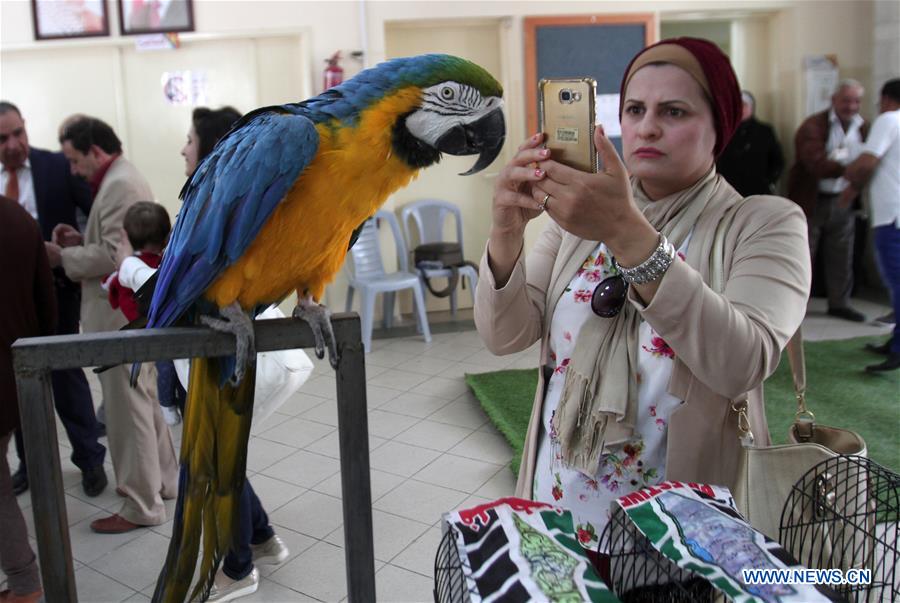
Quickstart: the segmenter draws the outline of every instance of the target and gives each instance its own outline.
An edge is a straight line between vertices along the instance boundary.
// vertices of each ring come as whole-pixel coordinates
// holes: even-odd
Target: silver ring
[[[541,211],[547,210],[546,209],[548,201],[551,196],[549,193],[548,193],[539,204],[539,207]]]

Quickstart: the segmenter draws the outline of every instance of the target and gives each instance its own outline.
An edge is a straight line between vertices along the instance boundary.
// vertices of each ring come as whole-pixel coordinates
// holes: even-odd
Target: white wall
[[[759,16],[737,19],[732,22],[732,49],[731,58],[742,89],[751,90],[756,100],[756,115],[764,121],[771,121],[773,108],[775,102],[771,79],[769,17]]]
[[[386,25],[399,22],[433,23],[444,19],[481,18],[507,19],[508,32],[502,50],[506,58],[504,78],[514,85],[508,90],[519,91],[522,78],[522,17],[561,14],[657,13],[663,20],[685,17],[712,20],[752,18],[755,14],[771,21],[769,51],[774,70],[772,88],[786,92],[786,120],[797,120],[802,107],[799,71],[803,55],[815,53],[836,53],[844,71],[869,83],[873,66],[874,0],[748,0],[713,2],[684,0],[629,2],[595,1],[590,2],[432,1],[349,1],[195,0],[195,21],[198,33],[181,35],[185,40],[204,35],[230,33],[251,36],[262,32],[303,33],[309,38],[311,61],[308,76],[317,92],[321,87],[320,77],[325,59],[338,49],[361,49],[365,41],[368,61],[373,64],[386,58]],[[1,0],[0,9],[0,50],[70,47],[79,43],[97,47],[110,42],[102,38],[78,42],[58,41],[35,42],[32,38],[31,5],[28,0]],[[878,19],[880,39],[897,38],[896,0],[877,0],[879,15],[889,15],[888,20]],[[114,43],[117,30],[116,3],[108,1]],[[748,43],[766,38],[749,31]],[[352,73],[357,67],[351,59],[343,64]]]
[[[893,0],[879,0],[875,4],[872,14],[874,31],[872,89],[873,94],[878,94],[883,84],[890,79],[900,77],[900,2]]]
[[[481,254],[488,235],[489,225],[485,211],[489,206],[493,182],[506,157],[500,157],[490,166],[478,174],[466,177],[458,176],[469,169],[474,162],[474,157],[459,157],[445,156],[439,164],[422,171],[416,180],[393,195],[388,204],[388,208],[395,209],[398,215],[403,205],[416,200],[428,198],[450,201],[461,208],[464,233],[464,257],[476,262]],[[503,68],[501,58],[501,19],[487,18],[480,20],[458,21],[443,21],[439,23],[387,23],[385,32],[386,58],[409,56],[430,52],[453,53],[481,65],[498,80],[502,80]],[[428,310],[445,310],[449,308],[449,301],[426,294]],[[463,308],[471,305],[471,296],[468,289],[457,296]],[[402,297],[402,311],[411,311],[411,295]],[[449,219],[445,226],[445,234],[454,236]]]
[[[83,45],[4,51],[2,58],[2,97],[18,105],[26,121],[30,143],[36,147],[58,149],[58,127],[63,118],[77,112],[92,114],[108,122],[122,139],[125,156],[135,163],[150,183],[156,199],[165,205],[172,216],[179,210],[178,194],[184,183],[184,162],[179,153],[185,142],[193,106],[168,104],[163,94],[162,75],[167,72],[191,70],[203,72],[207,80],[207,104],[216,107],[229,104],[244,112],[261,105],[286,102],[300,98],[309,90],[297,76],[302,74],[309,58],[301,36],[229,37],[188,40],[176,51],[139,52],[127,44]]]
[[[546,2],[480,1],[349,1],[195,0],[196,33],[181,35],[186,44],[217,39],[259,38],[276,35],[301,37],[307,49],[298,66],[290,70],[283,58],[269,65],[266,51],[257,55],[256,69],[274,74],[267,80],[281,96],[296,88],[304,96],[320,90],[324,60],[336,50],[364,49],[369,65],[403,49],[396,45],[403,27],[432,32],[441,49],[466,55],[470,41],[465,35],[436,36],[445,24],[449,32],[465,23],[496,28],[497,57],[491,62],[505,88],[509,143],[504,158],[525,138],[523,20],[527,16],[575,14],[654,13],[658,21],[681,19],[732,21],[732,52],[741,82],[757,94],[760,116],[773,122],[790,159],[792,134],[803,117],[802,57],[818,53],[837,54],[842,76],[858,77],[872,92],[875,82],[892,74],[883,69],[884,58],[898,47],[896,0],[761,0],[717,1],[660,0],[637,2],[585,1]],[[116,2],[108,1],[113,38],[39,43],[33,40],[29,0],[1,0],[0,5],[0,96],[22,104],[29,114],[29,130],[41,145],[53,146],[55,124],[71,111],[92,112],[126,129],[123,114],[139,112],[123,95],[111,94],[109,84],[122,79],[118,55],[133,42],[117,35]],[[476,253],[484,243],[489,215],[491,173],[463,182],[448,170],[430,183],[442,197],[450,194],[465,204],[468,254]],[[414,187],[398,194],[387,205],[393,208],[414,197],[432,192]],[[343,307],[343,286],[332,289],[328,300],[333,307]],[[40,90],[64,85],[67,91],[63,98],[51,98]],[[525,242],[530,247],[542,223],[535,220]],[[182,142],[166,140],[159,152],[168,154]],[[348,58],[342,63],[349,76],[361,66]],[[294,78],[293,87],[279,87],[277,76]],[[864,113],[868,118],[875,112],[871,102],[865,102]],[[56,62],[56,68],[44,70],[47,61]],[[880,50],[872,48],[876,32]],[[168,184],[153,182],[162,191]],[[876,61],[881,71],[873,77]],[[77,56],[78,64],[67,62]]]
[[[784,147],[786,157],[790,162],[794,155],[792,142],[794,132],[805,116],[805,85],[802,66],[805,55],[832,54],[837,57],[841,78],[850,77],[860,80],[871,92],[873,31],[872,20],[874,1],[833,2],[819,1],[799,2],[789,10],[779,11],[770,20],[770,55],[773,64],[772,87],[774,94],[774,122]],[[874,105],[866,98],[861,111],[865,118],[871,118],[875,113]]]

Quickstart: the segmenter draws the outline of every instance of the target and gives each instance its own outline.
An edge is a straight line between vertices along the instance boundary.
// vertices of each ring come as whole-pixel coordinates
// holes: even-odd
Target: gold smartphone
[[[540,111],[540,130],[546,133],[545,147],[551,149],[551,159],[585,172],[598,172],[597,154],[594,143],[596,80],[585,77],[574,79],[541,79],[539,83]]]

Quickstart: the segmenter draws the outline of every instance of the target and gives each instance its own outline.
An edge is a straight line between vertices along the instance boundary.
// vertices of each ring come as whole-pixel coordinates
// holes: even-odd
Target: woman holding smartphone
[[[759,444],[768,444],[761,383],[776,369],[781,351],[802,321],[811,282],[805,220],[798,206],[780,197],[758,196],[747,202],[715,172],[715,161],[741,120],[741,93],[728,58],[713,43],[692,37],[666,40],[642,50],[630,63],[621,85],[620,115],[624,164],[599,126],[594,138],[603,168],[599,173],[586,173],[556,162],[539,133],[523,143],[495,183],[492,230],[480,269],[486,284],[476,291],[475,321],[486,346],[496,354],[514,353],[541,341],[541,373],[518,480],[517,495],[571,508],[582,545],[593,549],[608,520],[609,503],[617,497],[667,479],[733,486],[738,462],[738,419],[731,400],[747,395],[750,424]],[[526,224],[545,211],[552,218],[527,256],[522,252]],[[724,291],[710,288],[711,259],[724,276]],[[725,238],[719,258],[711,256],[716,233]]]

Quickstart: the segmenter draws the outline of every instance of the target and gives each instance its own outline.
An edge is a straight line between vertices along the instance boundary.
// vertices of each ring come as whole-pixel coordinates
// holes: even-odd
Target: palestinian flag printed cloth
[[[576,537],[571,512],[547,504],[509,497],[466,510],[458,510],[444,515],[445,528],[453,534],[471,602],[543,601],[612,603],[620,601],[606,586],[597,574]]]
[[[611,505],[613,513],[623,512],[658,552],[681,568],[708,581],[735,603],[775,602],[780,603],[810,603],[844,600],[830,589],[802,584],[746,585],[743,580],[742,569],[802,569],[781,546],[747,524],[736,509],[730,491],[725,487],[667,481],[621,497]],[[611,554],[615,554],[616,537],[612,537]]]

